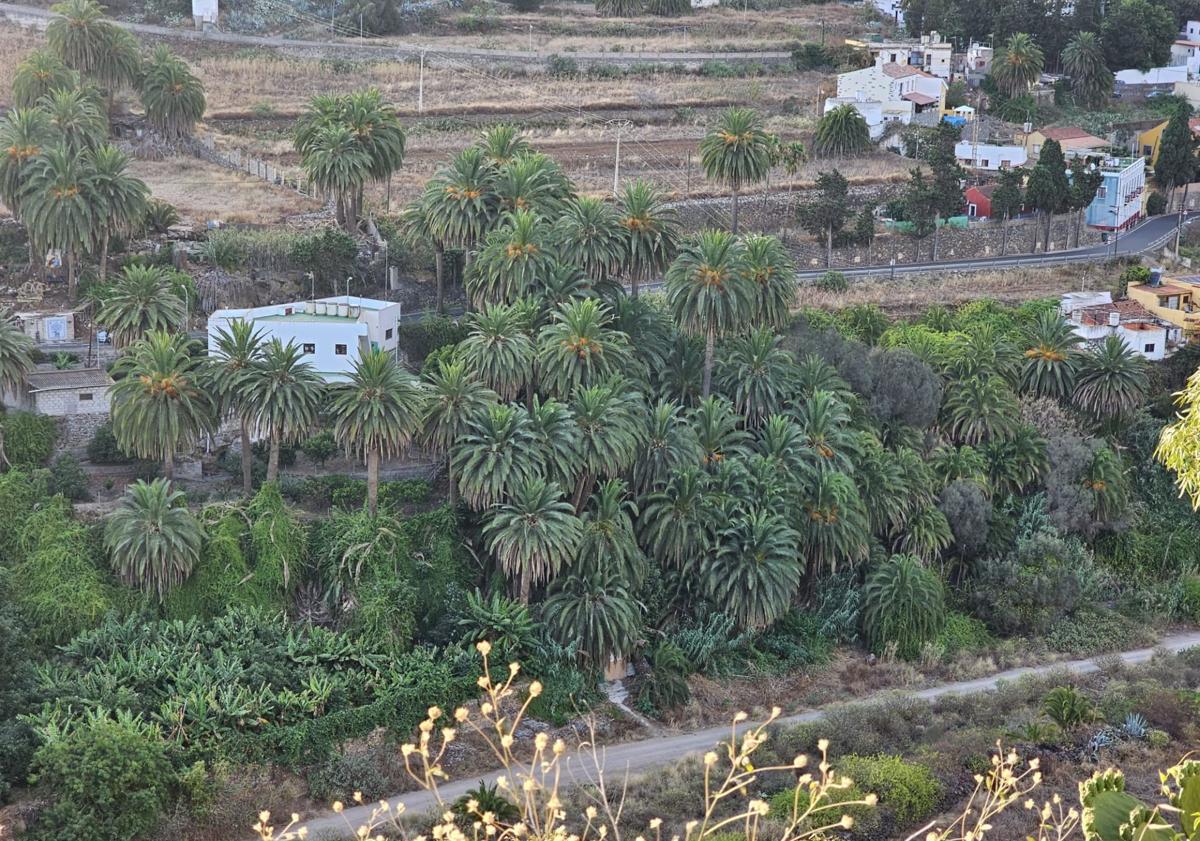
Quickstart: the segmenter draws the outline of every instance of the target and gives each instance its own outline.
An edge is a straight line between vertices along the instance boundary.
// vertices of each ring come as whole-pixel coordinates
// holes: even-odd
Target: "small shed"
[[[192,12],[195,28],[200,29],[216,28],[219,16],[218,0],[192,0]]]
[[[964,193],[964,198],[968,217],[975,219],[990,218],[992,214],[992,196],[996,186],[995,183],[968,187]]]
[[[80,415],[108,415],[110,408],[110,391],[113,381],[102,367],[58,370],[37,370],[25,375],[25,409],[54,417],[66,417]]]

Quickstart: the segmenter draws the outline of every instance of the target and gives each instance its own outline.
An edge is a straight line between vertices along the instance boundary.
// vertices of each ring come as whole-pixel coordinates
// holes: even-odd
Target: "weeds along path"
[[[583,746],[571,755],[565,766],[564,780],[585,785],[597,778],[597,759],[609,784],[619,786],[625,774],[637,774],[674,763],[687,756],[711,750],[720,742],[730,739],[732,728],[727,725],[695,731],[621,743],[597,749],[594,757],[590,748]],[[912,692],[889,691],[848,702],[848,706],[869,705],[886,696],[899,694],[929,700],[951,695],[973,694],[994,690],[1001,684],[1029,676],[1060,674],[1084,675],[1100,671],[1101,662],[1115,657],[1127,665],[1146,663],[1158,652],[1176,653],[1200,646],[1200,630],[1166,636],[1156,646],[1090,658],[1008,670],[978,679],[941,684]],[[368,821],[377,805],[347,807],[341,815],[329,814],[314,818],[300,825],[308,828],[309,840],[354,838],[358,827]],[[439,792],[443,801],[449,803],[484,782],[493,785],[500,772],[492,771],[459,779],[441,786]],[[392,809],[402,804],[406,814],[419,815],[435,808],[438,802],[427,791],[417,791],[390,798]],[[785,726],[819,721],[825,714],[822,708],[781,718],[778,723]],[[756,725],[748,720],[736,729],[740,733]]]

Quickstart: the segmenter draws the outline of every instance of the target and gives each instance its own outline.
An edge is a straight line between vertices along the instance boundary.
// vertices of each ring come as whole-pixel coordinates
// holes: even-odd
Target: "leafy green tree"
[[[1085,210],[1090,206],[1103,182],[1103,173],[1097,168],[1088,165],[1084,159],[1076,158],[1071,161],[1070,191],[1067,202],[1067,208],[1075,213],[1075,247],[1079,246],[1080,233]]]
[[[895,644],[898,655],[906,659],[916,659],[924,644],[936,638],[945,620],[945,597],[942,583],[935,573],[925,567],[913,555],[894,555],[870,574],[863,591],[862,624],[867,643],[874,651],[881,651],[889,644]]]
[[[1070,184],[1067,173],[1067,167],[1060,144],[1051,138],[1042,146],[1037,163],[1031,170],[1026,188],[1027,203],[1041,213],[1044,220],[1044,241],[1043,250],[1048,252],[1050,243],[1050,230],[1053,216],[1067,208],[1070,195]],[[1034,248],[1036,251],[1036,238]]]
[[[826,249],[826,267],[831,266],[833,241],[840,234],[850,214],[848,203],[848,182],[838,169],[834,169],[819,173],[816,183],[817,195],[811,200],[797,205],[797,219],[802,227],[811,234],[825,239]]]
[[[428,396],[423,424],[422,440],[435,451],[447,454],[450,506],[455,504],[457,491],[453,454],[454,445],[476,419],[500,398],[470,373],[463,362],[449,362],[439,361],[437,369],[427,374]]]
[[[1009,236],[1009,220],[1020,213],[1025,201],[1024,188],[1025,171],[1021,168],[1012,168],[1001,171],[997,185],[992,195],[992,213],[1001,217],[1004,228],[1003,233],[1001,256],[1006,255]]]
[[[150,482],[138,481],[129,487],[121,503],[108,517],[105,524],[104,543],[117,576],[129,586],[139,588],[162,602],[168,591],[182,583],[191,573],[199,559],[204,535],[199,524],[189,511],[183,493],[172,488],[171,483],[163,478]]]
[[[555,259],[550,226],[542,217],[527,209],[519,209],[504,217],[499,227],[488,233],[478,258],[466,272],[464,279],[467,294],[474,306],[482,308],[485,304],[512,303],[518,298],[530,294],[538,288],[540,279],[551,272]]]
[[[451,452],[452,459],[459,467],[459,487],[466,502],[477,511],[491,508],[515,493],[517,487],[539,475],[539,461],[531,456],[534,439],[528,414],[521,406],[508,404],[489,405],[480,416],[468,422],[467,431],[459,437]]]
[[[912,235],[918,241],[914,251],[914,262],[919,259],[920,249],[920,241],[927,237],[936,230],[939,203],[937,192],[923,170],[919,168],[913,168],[910,172],[910,179],[899,199],[903,211],[904,219],[912,225]]]
[[[819,155],[829,157],[854,157],[865,153],[872,147],[869,128],[863,116],[850,104],[837,106],[826,113],[819,120],[814,139],[814,150]]]
[[[211,394],[201,381],[201,360],[191,354],[191,342],[187,337],[153,330],[129,347],[113,366],[115,382],[111,389],[111,412],[114,435],[122,451],[140,458],[162,460],[164,476],[172,479],[175,454],[181,450],[189,452],[201,435],[213,429],[217,408]]]
[[[539,331],[537,347],[537,367],[540,384],[555,396],[566,399],[581,387],[585,388],[603,382],[614,374],[631,374],[632,358],[628,337],[623,333],[612,328],[609,309],[595,299],[585,299],[568,304],[561,304],[552,316],[552,321]]]
[[[177,293],[170,277],[170,270],[155,266],[130,265],[125,268],[104,297],[96,317],[97,322],[107,329],[115,346],[123,348],[143,338],[152,331],[173,332],[181,330],[184,325],[185,303]]]
[[[962,184],[967,175],[958,162],[955,148],[962,131],[948,122],[940,122],[922,151],[923,157],[929,164],[932,175],[929,185],[931,207],[934,217],[933,261],[938,259],[938,230],[943,219],[962,213]]]
[[[215,347],[209,358],[207,372],[211,390],[222,415],[235,415],[239,421],[243,494],[249,499],[253,494],[253,485],[250,429],[257,399],[251,387],[254,366],[260,362],[265,344],[265,333],[251,322],[236,318],[227,325],[217,328]]]
[[[732,192],[731,230],[735,235],[738,231],[738,196],[743,187],[756,184],[768,176],[770,165],[767,136],[759,115],[751,109],[735,108],[726,109],[702,140],[699,149],[700,163],[707,178],[729,187]]]
[[[1132,67],[1145,70],[1168,63],[1171,45],[1179,29],[1170,10],[1161,5],[1144,0],[1120,0],[1107,8],[1101,30],[1101,38],[1109,68],[1114,71]]]
[[[126,235],[138,229],[145,219],[149,190],[144,182],[128,172],[129,159],[124,153],[112,145],[104,144],[93,151],[90,158],[92,173],[92,196],[97,206],[99,255],[99,279],[102,284],[107,276],[107,266],[110,240],[113,235]]]
[[[624,232],[624,252],[619,263],[630,279],[632,297],[638,297],[639,284],[660,276],[666,269],[678,249],[678,218],[673,208],[669,207],[661,190],[649,182],[639,179],[623,185],[618,198],[618,221]]]
[[[512,400],[532,378],[535,350],[519,311],[510,304],[487,305],[470,316],[470,332],[459,345],[458,354],[469,371],[504,400]]]
[[[14,107],[20,109],[34,108],[43,97],[57,90],[71,89],[78,86],[80,81],[77,73],[65,65],[55,53],[45,49],[39,49],[34,51],[18,64],[13,80],[12,98]]]
[[[1062,54],[1063,68],[1071,78],[1072,91],[1078,104],[1086,108],[1097,108],[1109,101],[1112,93],[1114,78],[1106,63],[1103,44],[1094,32],[1079,32],[1067,45]]]
[[[779,515],[767,510],[750,510],[719,531],[717,550],[703,560],[700,574],[704,592],[736,620],[740,628],[761,629],[772,624],[788,611],[799,587],[804,569],[798,559],[799,536]]]
[[[25,377],[34,367],[33,357],[34,343],[25,333],[8,318],[0,318],[0,395],[5,392],[16,393],[23,389]],[[4,448],[4,424],[0,421],[0,470],[6,470],[11,466]]]
[[[1026,393],[1064,400],[1072,394],[1079,361],[1078,348],[1082,341],[1057,311],[1046,310],[1040,313],[1036,320],[1027,328],[1025,342],[1027,348],[1024,352],[1025,361],[1021,377],[1021,390]]]
[[[756,287],[747,276],[747,261],[744,245],[732,235],[721,231],[705,230],[685,240],[678,255],[667,271],[666,290],[668,305],[676,322],[684,332],[705,337],[706,342],[702,397],[710,393],[716,338],[740,330],[754,311]]]
[[[1031,36],[1023,32],[1017,32],[1008,37],[1007,41],[995,51],[990,73],[1000,90],[1011,98],[1026,92],[1039,78],[1044,66],[1044,53]]]
[[[325,400],[325,383],[304,356],[302,348],[290,339],[286,346],[276,337],[265,345],[261,355],[251,367],[247,388],[254,394],[253,423],[258,433],[268,439],[269,451],[266,482],[275,482],[278,477],[280,449],[283,444],[299,441],[313,429]],[[358,443],[338,434],[348,446]]]
[[[617,210],[602,199],[588,196],[579,196],[567,202],[562,215],[555,221],[552,236],[559,259],[579,267],[591,281],[593,287],[601,288],[619,272],[625,251],[623,231]]]
[[[1182,494],[1186,494],[1194,509],[1200,509],[1200,370],[1189,375],[1184,387],[1176,397],[1178,409],[1174,422],[1163,427],[1154,456],[1174,474],[1174,480]]]
[[[102,220],[97,217],[101,210],[94,199],[94,173],[87,159],[60,143],[48,149],[32,162],[26,173],[25,187],[19,203],[21,214],[32,240],[41,248],[59,249],[64,254],[68,270],[68,295],[74,297],[77,256],[88,248]]]
[[[1182,227],[1183,213],[1186,207],[1188,190],[1200,167],[1197,157],[1197,141],[1190,128],[1191,107],[1185,102],[1175,107],[1161,136],[1158,158],[1154,166],[1154,176],[1159,185],[1166,190],[1168,207],[1175,189],[1182,184],[1184,188],[1176,234],[1175,249],[1177,254]]]
[[[602,570],[589,573],[568,575],[556,581],[541,608],[550,636],[561,645],[576,645],[579,654],[593,670],[602,671],[611,659],[626,657],[637,645],[644,610],[625,581],[616,571]]]
[[[528,605],[534,587],[552,580],[573,558],[580,540],[581,524],[556,483],[548,483],[539,478],[527,478],[513,488],[511,497],[492,511],[483,529],[483,535],[489,550],[510,580],[516,580],[520,601]]]
[[[382,349],[371,349],[360,356],[345,383],[336,384],[331,390],[329,410],[334,420],[334,434],[339,441],[365,458],[367,466],[367,507],[371,517],[377,515],[380,459],[397,456],[412,440],[420,428],[425,414],[426,389],[423,383],[401,368],[394,355]]]
[[[141,98],[149,124],[168,139],[174,140],[191,136],[196,122],[203,117],[206,106],[206,98],[202,82],[192,74],[186,62],[174,54],[164,45],[158,45],[145,63],[141,83]]]
[[[1072,399],[1075,405],[1087,413],[1102,427],[1110,430],[1133,413],[1144,400],[1149,386],[1146,362],[1117,336],[1107,336],[1097,349],[1083,355],[1080,361]]]

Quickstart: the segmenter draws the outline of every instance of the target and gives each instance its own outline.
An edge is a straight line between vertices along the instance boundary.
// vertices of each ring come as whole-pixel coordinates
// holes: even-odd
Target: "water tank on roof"
[[[1120,325],[1120,316],[1119,312],[1114,310],[1108,314],[1108,322],[1109,326],[1115,328]]]
[[[1160,286],[1162,282],[1163,268],[1158,266],[1150,268],[1150,285],[1155,286]]]
[[[346,303],[338,303],[336,306],[338,316],[344,318],[349,316],[349,305]]]
[[[328,303],[323,301],[319,301],[315,303],[316,313],[314,314],[321,315],[326,315],[328,312]]]

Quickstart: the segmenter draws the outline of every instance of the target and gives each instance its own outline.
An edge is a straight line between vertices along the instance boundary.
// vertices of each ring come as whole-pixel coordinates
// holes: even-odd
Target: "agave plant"
[[[943,584],[934,572],[924,566],[914,555],[893,555],[869,575],[863,593],[862,621],[864,636],[873,650],[882,651],[888,644],[894,644],[898,655],[907,659],[917,658],[925,643],[934,639],[940,631],[945,618],[945,601]]]

